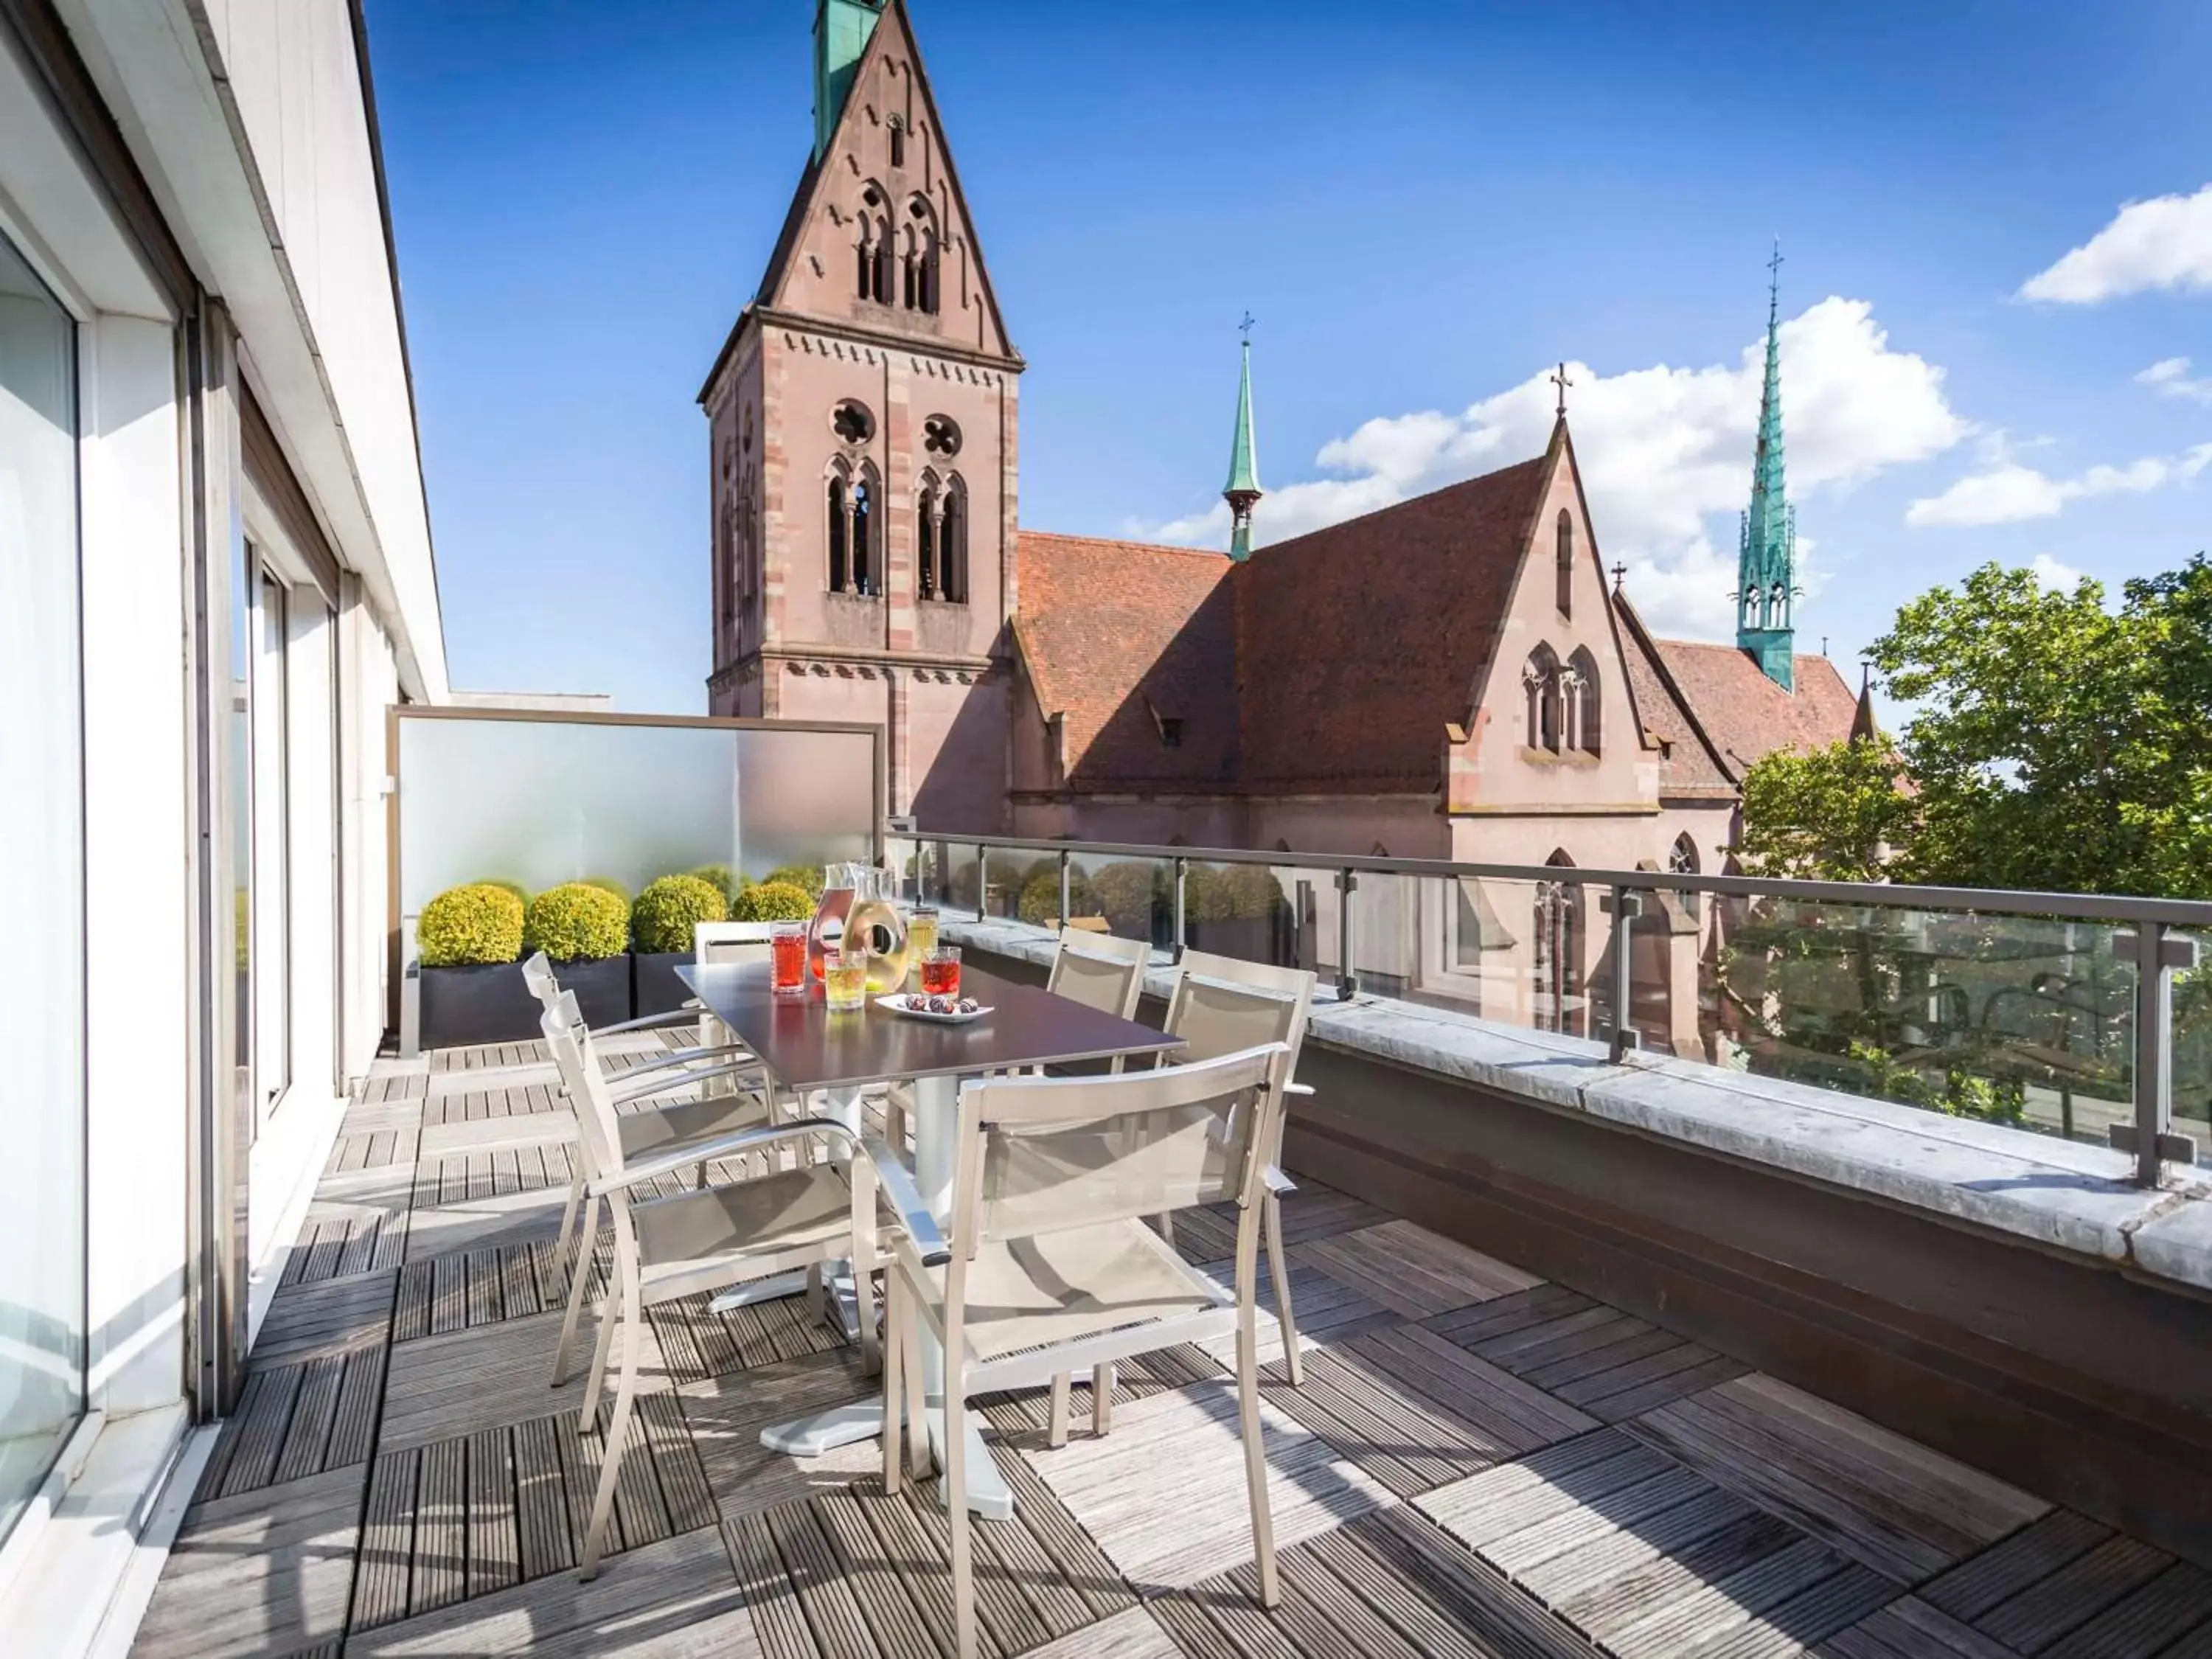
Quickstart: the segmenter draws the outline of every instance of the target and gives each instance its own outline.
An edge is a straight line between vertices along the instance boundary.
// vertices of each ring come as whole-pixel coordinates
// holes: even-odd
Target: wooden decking
[[[1082,1387],[1070,1444],[1048,1449],[1041,1394],[985,1401],[994,1455],[1018,1496],[1016,1520],[979,1528],[981,1627],[992,1654],[1231,1659],[1296,1655],[1759,1659],[1778,1656],[2212,1659],[2212,1574],[1966,1468],[1673,1334],[1311,1183],[1285,1209],[1307,1380],[1292,1391],[1275,1360],[1263,1407],[1284,1597],[1269,1613],[1254,1605],[1243,1484],[1223,1355],[1188,1348],[1123,1370],[1108,1438],[1087,1436]],[[618,1550],[588,1586],[573,1571],[603,1438],[546,1380],[566,1284],[550,1247],[573,1127],[535,1051],[509,1047],[383,1063],[352,1109],[258,1340],[243,1400],[210,1460],[134,1650],[148,1659],[243,1654],[934,1656],[950,1650],[944,1525],[931,1491],[886,1498],[872,1443],[807,1462],[763,1449],[761,1425],[862,1395],[857,1357],[793,1300],[716,1316],[701,1300],[654,1311],[651,1364],[617,1497]],[[1177,1248],[1202,1265],[1226,1255],[1229,1225],[1201,1213],[1177,1219]]]

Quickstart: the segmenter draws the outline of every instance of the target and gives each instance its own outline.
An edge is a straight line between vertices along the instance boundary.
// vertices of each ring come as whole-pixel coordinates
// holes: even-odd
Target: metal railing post
[[[2171,936],[2166,923],[2148,921],[2131,932],[2116,932],[2112,942],[2115,957],[2132,957],[2137,969],[2135,1005],[2134,1123],[2112,1126],[2109,1132],[2113,1145],[2135,1155],[2136,1183],[2151,1188],[2159,1184],[2164,1160],[2192,1161],[2194,1143],[2171,1132],[2173,1047],[2172,1038],[2172,981],[2174,971],[2196,967],[2199,952],[2195,940]]]
[[[1339,996],[1346,1000],[1358,994],[1358,984],[1356,961],[1353,917],[1353,896],[1358,886],[1358,874],[1349,868],[1337,871],[1339,895],[1339,945],[1340,969],[1337,984]]]
[[[1641,894],[1618,885],[1612,890],[1611,905],[1613,915],[1612,1028],[1610,1035],[1610,1060],[1620,1064],[1632,1048],[1638,1046],[1638,1035],[1629,1018],[1632,989],[1632,938],[1634,923],[1643,912]]]
[[[1058,926],[1063,931],[1067,927],[1071,911],[1071,854],[1063,850],[1059,855],[1058,880]]]
[[[988,843],[978,842],[977,848],[978,879],[976,898],[976,915],[979,921],[988,919]]]
[[[1187,890],[1188,870],[1188,859],[1179,856],[1174,860],[1174,877],[1172,933],[1172,944],[1178,958],[1187,945]]]

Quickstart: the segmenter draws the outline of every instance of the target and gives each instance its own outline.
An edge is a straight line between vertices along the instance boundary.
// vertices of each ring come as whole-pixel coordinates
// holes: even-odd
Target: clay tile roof
[[[1234,777],[1237,731],[1234,638],[1224,581],[1233,565],[1218,552],[1023,530],[1018,538],[1019,610],[1014,629],[1043,715],[1065,714],[1065,750],[1069,781],[1076,787],[1144,781],[1226,784]],[[1163,739],[1161,720],[1180,720],[1180,744],[1170,749]]]
[[[1747,652],[1732,646],[1659,639],[1656,643],[1660,658],[1683,699],[1735,780],[1765,755],[1784,747],[1820,747],[1849,737],[1856,709],[1856,696],[1826,656],[1802,653],[1795,657],[1795,692],[1785,692],[1766,677]]]
[[[1621,633],[1623,652],[1636,708],[1647,732],[1663,744],[1660,779],[1662,798],[1730,796],[1735,792],[1731,775],[1680,699],[1658,655],[1659,649],[1625,595],[1616,592],[1613,602],[1624,624]]]
[[[1245,786],[1261,789],[1441,788],[1445,724],[1466,719],[1476,677],[1492,648],[1552,459],[1548,454],[1257,551],[1235,580],[1241,672],[1246,702],[1239,769]]]

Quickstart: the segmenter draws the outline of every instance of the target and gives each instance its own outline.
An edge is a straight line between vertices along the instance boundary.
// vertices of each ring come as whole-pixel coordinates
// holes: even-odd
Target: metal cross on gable
[[[1558,389],[1557,416],[1563,420],[1565,411],[1567,389],[1574,383],[1566,375],[1566,365],[1561,362],[1554,375],[1549,378]]]
[[[1240,334],[1246,343],[1249,344],[1252,330],[1255,325],[1255,320],[1248,309],[1243,315],[1238,326]]]

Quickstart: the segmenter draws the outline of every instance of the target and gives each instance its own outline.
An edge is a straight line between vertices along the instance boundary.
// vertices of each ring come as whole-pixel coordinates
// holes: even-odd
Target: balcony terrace
[[[1253,1605],[1231,1388],[1216,1356],[1191,1348],[1123,1372],[1109,1437],[1074,1438],[1045,1447],[1042,1395],[999,1397],[987,1413],[1018,1516],[979,1528],[986,1650],[1062,1656],[1492,1655],[2172,1656],[2212,1654],[2212,1573],[2173,1553],[1875,1423],[1750,1364],[1767,1338],[1754,1318],[1739,1344],[1717,1339],[1709,1301],[1672,1320],[1632,1274],[1620,1299],[1598,1293],[1610,1269],[1560,1248],[1559,1215],[1528,1230],[1528,1250],[1488,1254],[1310,1178],[1286,1207],[1298,1321],[1312,1358],[1301,1390],[1271,1368],[1263,1405],[1285,1596],[1271,1614]],[[618,1496],[619,1548],[590,1585],[573,1568],[599,1445],[566,1389],[546,1386],[564,1285],[550,1256],[574,1126],[534,1044],[385,1059],[356,1096],[259,1328],[240,1407],[170,1500],[176,1540],[132,1650],[147,1659],[240,1654],[938,1655],[951,1644],[942,1522],[929,1496],[884,1497],[870,1442],[808,1463],[763,1450],[763,1423],[865,1393],[857,1357],[796,1297],[717,1316],[699,1298],[654,1312],[652,1378]],[[1356,1063],[1320,1030],[1309,1050],[1323,1115],[1300,1124],[1291,1161],[1359,1187],[1395,1158],[1434,1084],[1395,1064]],[[1177,1248],[1201,1263],[1227,1252],[1229,1229],[1200,1213],[1177,1225]],[[1479,1218],[1515,1181],[1492,1164],[1446,1222]],[[2179,1335],[2202,1339],[2205,1308],[2172,1297],[2160,1304]],[[1619,1208],[1591,1218],[1593,1237],[1618,1237]]]

